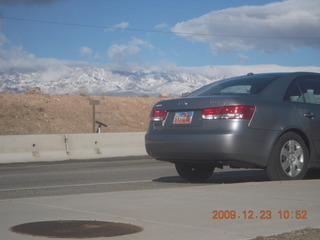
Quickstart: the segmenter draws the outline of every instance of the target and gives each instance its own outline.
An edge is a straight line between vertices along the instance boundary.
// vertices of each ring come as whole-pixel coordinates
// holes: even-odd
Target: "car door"
[[[291,101],[293,105],[299,114],[302,121],[306,130],[310,137],[313,142],[317,152],[318,158],[320,157],[320,77],[312,75],[304,75],[306,76],[301,76],[294,80],[294,81],[289,88],[287,94],[287,99]]]

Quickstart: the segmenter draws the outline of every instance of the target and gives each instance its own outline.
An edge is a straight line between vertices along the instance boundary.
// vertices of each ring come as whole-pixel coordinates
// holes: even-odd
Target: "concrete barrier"
[[[26,135],[0,136],[0,163],[28,162],[49,161],[57,161],[73,159],[93,159],[113,157],[119,157],[134,156],[147,155],[144,145],[144,132],[137,132],[135,133],[111,133],[89,134],[77,134],[55,135]]]
[[[0,136],[0,163],[17,162],[43,161],[65,160],[69,158],[66,151],[65,140],[65,135],[13,135],[11,136]]]
[[[144,145],[144,137],[145,133],[138,132],[140,133],[114,133],[92,134],[74,134],[68,135],[67,144],[69,157],[72,159],[83,159],[98,158],[115,157],[132,156],[147,155]]]

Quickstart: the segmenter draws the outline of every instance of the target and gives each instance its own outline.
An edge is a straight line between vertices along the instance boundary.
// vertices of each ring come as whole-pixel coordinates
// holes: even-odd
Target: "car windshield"
[[[257,94],[271,82],[280,75],[253,75],[255,76],[250,76],[239,78],[234,78],[218,81],[205,86],[188,95],[188,97],[200,96],[223,95],[228,95],[251,94]]]

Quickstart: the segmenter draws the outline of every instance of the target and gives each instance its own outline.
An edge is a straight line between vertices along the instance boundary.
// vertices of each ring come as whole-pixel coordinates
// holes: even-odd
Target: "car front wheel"
[[[175,166],[178,173],[182,178],[190,182],[199,182],[207,180],[212,174],[215,168],[214,166],[207,164],[193,164],[179,163],[175,163]]]
[[[306,173],[309,160],[309,153],[305,143],[303,139],[297,134],[293,132],[289,132],[282,135],[277,141],[271,153],[269,163],[266,169],[266,172],[270,180],[293,180],[302,179]]]

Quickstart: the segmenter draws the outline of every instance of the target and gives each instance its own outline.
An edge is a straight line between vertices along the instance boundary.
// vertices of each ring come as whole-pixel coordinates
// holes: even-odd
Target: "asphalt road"
[[[10,164],[0,164],[0,216],[0,230],[2,239],[25,239],[25,235],[21,235],[11,232],[11,227],[24,223],[36,222],[48,220],[83,220],[92,219],[118,223],[119,222],[128,223],[142,227],[144,231],[120,239],[198,239],[212,239],[212,235],[217,239],[250,239],[257,236],[288,232],[299,229],[310,228],[317,228],[319,224],[319,194],[316,190],[319,184],[319,170],[311,180],[293,181],[268,181],[263,170],[232,169],[226,168],[222,170],[218,169],[206,183],[198,184],[191,184],[184,181],[178,176],[172,164],[145,158],[114,158],[116,159],[38,163]],[[292,214],[303,209],[308,215],[308,219],[295,219],[293,214],[289,219],[280,219],[278,211],[288,211]],[[215,212],[228,212],[232,210],[239,214],[237,219],[212,218]],[[272,213],[273,219],[260,219],[260,213],[267,210]],[[252,210],[255,214],[253,220],[246,219],[242,213]]]
[[[124,158],[114,158],[116,159],[81,161],[73,161],[41,163],[4,164],[0,165],[0,199],[7,199],[31,197],[42,196],[51,196],[75,194],[119,191],[149,189],[180,187],[186,187],[195,185],[186,182],[179,177],[176,172],[173,164],[158,161],[148,158],[138,158],[134,159]],[[252,181],[265,181],[266,177],[263,170],[232,170],[227,168],[223,170],[217,169],[211,178],[206,183],[200,184],[213,184],[236,183]]]

